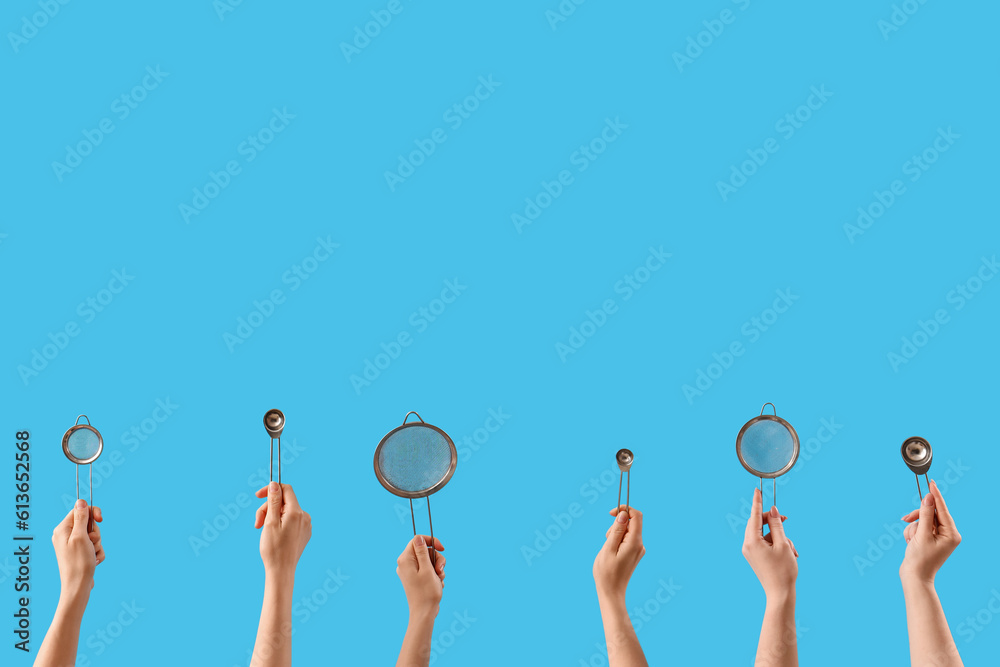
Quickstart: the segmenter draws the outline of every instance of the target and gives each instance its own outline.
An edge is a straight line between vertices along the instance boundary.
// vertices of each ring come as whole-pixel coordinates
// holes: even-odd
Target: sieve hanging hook
[[[403,425],[406,425],[408,417],[411,415],[415,415],[419,419],[421,423],[426,423],[419,414],[415,411],[410,411],[405,416],[403,421]]]
[[[76,464],[76,497],[80,499],[80,489],[79,470],[81,465],[88,465],[89,471],[89,485],[90,501],[88,509],[88,533],[93,531],[94,527],[93,514],[93,473],[92,464],[99,457],[103,450],[103,439],[99,431],[93,427],[87,415],[82,414],[77,417],[73,426],[64,433],[62,440],[62,448],[65,456],[72,462]],[[80,424],[81,419],[87,419],[87,424]]]
[[[760,414],[761,416],[764,415],[764,409],[765,411],[767,405],[771,405],[772,407],[773,412],[773,416],[776,416],[776,408],[774,404],[770,402],[767,402],[762,406]]]
[[[269,481],[273,481],[274,442],[277,440],[278,446],[278,484],[281,485],[281,435],[285,425],[285,417],[282,411],[278,409],[271,409],[266,412],[264,416],[264,426],[270,437],[269,474]]]
[[[634,459],[633,453],[629,449],[623,448],[616,453],[616,461],[620,470],[620,478],[618,494],[618,502],[616,506],[616,517],[619,510],[620,512],[620,498],[623,478],[627,475],[626,490],[626,513],[628,518],[630,515],[630,469]]]

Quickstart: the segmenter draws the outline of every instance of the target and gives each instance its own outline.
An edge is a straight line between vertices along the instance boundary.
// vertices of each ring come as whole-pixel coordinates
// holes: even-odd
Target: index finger
[[[283,493],[283,504],[290,509],[297,510],[301,510],[300,506],[290,484],[282,484],[281,486]]]
[[[643,516],[641,512],[633,507],[628,508],[629,520],[626,526],[626,530],[622,542],[622,546],[639,548],[642,544],[642,532]]]
[[[956,528],[955,523],[948,509],[943,496],[935,481],[932,480],[930,486],[935,498],[935,505],[937,509],[937,518],[939,526],[943,526],[947,528]]]
[[[759,489],[755,487],[750,516],[748,520],[745,532],[745,538],[748,540],[755,539],[763,536],[762,498]]]
[[[74,509],[71,509],[64,519],[58,524],[54,530],[54,533],[59,533],[67,536],[72,532],[72,528],[74,521]]]

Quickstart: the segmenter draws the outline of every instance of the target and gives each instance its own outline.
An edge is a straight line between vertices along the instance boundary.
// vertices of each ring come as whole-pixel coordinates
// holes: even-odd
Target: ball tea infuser
[[[93,479],[92,464],[101,455],[103,448],[103,439],[99,431],[90,424],[89,418],[85,415],[79,415],[74,425],[66,431],[62,439],[62,448],[65,455],[70,461],[76,464],[76,493],[78,500],[80,496],[79,469],[81,465],[89,465],[90,493],[88,528],[88,533],[93,531]],[[87,419],[87,424],[80,424],[81,419]]]
[[[740,430],[736,440],[736,451],[740,462],[746,470],[760,479],[761,494],[763,490],[763,478],[772,478],[773,505],[776,505],[776,478],[786,473],[795,465],[799,452],[799,441],[796,431],[788,422],[776,415],[776,409],[773,403],[768,402],[762,407],[760,415],[749,420]],[[773,416],[764,414],[767,405],[771,405],[774,412]]]
[[[285,418],[282,411],[277,409],[271,409],[264,414],[264,426],[271,439],[269,461],[269,482],[274,480],[273,472],[274,444],[276,439],[278,443],[278,484],[281,485],[281,443],[280,439],[285,423]]]
[[[923,495],[919,481],[919,476],[924,475],[929,490],[929,481],[927,474],[932,462],[932,448],[928,441],[920,437],[910,437],[901,445],[901,454],[904,461],[907,466],[915,475],[918,491],[918,496],[923,499]]]
[[[385,435],[378,444],[374,456],[374,469],[376,477],[383,487],[395,495],[409,500],[414,536],[417,534],[413,506],[413,498],[426,498],[431,541],[429,547],[432,562],[436,562],[436,552],[433,546],[433,527],[429,497],[445,486],[454,473],[457,463],[457,450],[451,438],[441,429],[425,422],[416,411],[407,412],[402,424]],[[415,415],[419,421],[406,423],[410,415]]]
[[[629,516],[630,473],[630,468],[634,460],[634,456],[630,449],[623,448],[618,451],[616,455],[616,461],[620,470],[620,480],[618,494],[618,503],[615,507],[620,508],[620,497],[622,484],[622,480],[628,473],[628,480],[626,483],[626,512]]]

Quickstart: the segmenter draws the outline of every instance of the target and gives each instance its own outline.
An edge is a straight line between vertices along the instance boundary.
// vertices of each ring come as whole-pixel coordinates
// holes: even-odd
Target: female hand
[[[83,593],[88,595],[94,584],[94,573],[97,565],[105,559],[98,523],[104,521],[99,507],[93,507],[94,530],[88,534],[87,530],[90,514],[86,501],[78,499],[75,506],[53,531],[52,539],[60,575],[62,595],[70,595]]]
[[[762,499],[759,489],[755,488],[751,512],[746,528],[742,552],[758,578],[768,598],[774,598],[794,592],[795,583],[797,576],[797,560],[798,554],[791,540],[786,537],[783,527],[784,517],[779,514],[776,507],[772,507],[766,518],[770,531],[768,535],[763,535]]]
[[[912,511],[901,519],[909,523],[904,532],[907,545],[900,571],[900,577],[933,584],[936,573],[961,542],[961,537],[949,512],[942,494],[933,479],[930,483],[930,492],[923,499],[920,508]]]
[[[642,513],[633,507],[626,510],[620,507],[612,510],[608,513],[617,518],[606,533],[606,541],[594,561],[593,574],[599,597],[605,597],[624,602],[627,585],[633,572],[645,553],[642,538]]]
[[[280,485],[276,482],[272,482],[255,493],[258,498],[267,497],[267,502],[258,509],[255,516],[255,528],[262,528],[260,544],[260,551],[266,572],[293,574],[298,561],[311,536],[311,516],[301,509],[290,484]]]
[[[418,534],[407,545],[398,558],[396,572],[400,579],[406,595],[411,617],[424,616],[436,616],[443,593],[444,569],[446,560],[441,554],[436,555],[436,562],[432,565],[428,543],[431,538]],[[433,538],[433,547],[437,553],[444,550],[443,545],[437,538]]]

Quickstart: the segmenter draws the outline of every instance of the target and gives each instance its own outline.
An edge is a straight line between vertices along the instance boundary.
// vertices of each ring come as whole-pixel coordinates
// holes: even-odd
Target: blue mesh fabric
[[[379,452],[378,462],[380,470],[387,481],[396,488],[407,492],[418,493],[428,489],[442,480],[447,473],[452,463],[452,450],[447,440],[435,429],[422,426],[411,426],[397,431],[384,442]]]
[[[85,428],[81,428],[72,432],[69,437],[67,445],[70,454],[77,460],[84,460],[92,458],[98,453],[100,446],[100,440],[94,432]]]
[[[761,474],[771,474],[777,472],[790,462],[794,452],[794,445],[792,436],[788,429],[780,423],[772,420],[759,420],[746,429],[740,442],[740,449],[743,460],[752,468]]]

